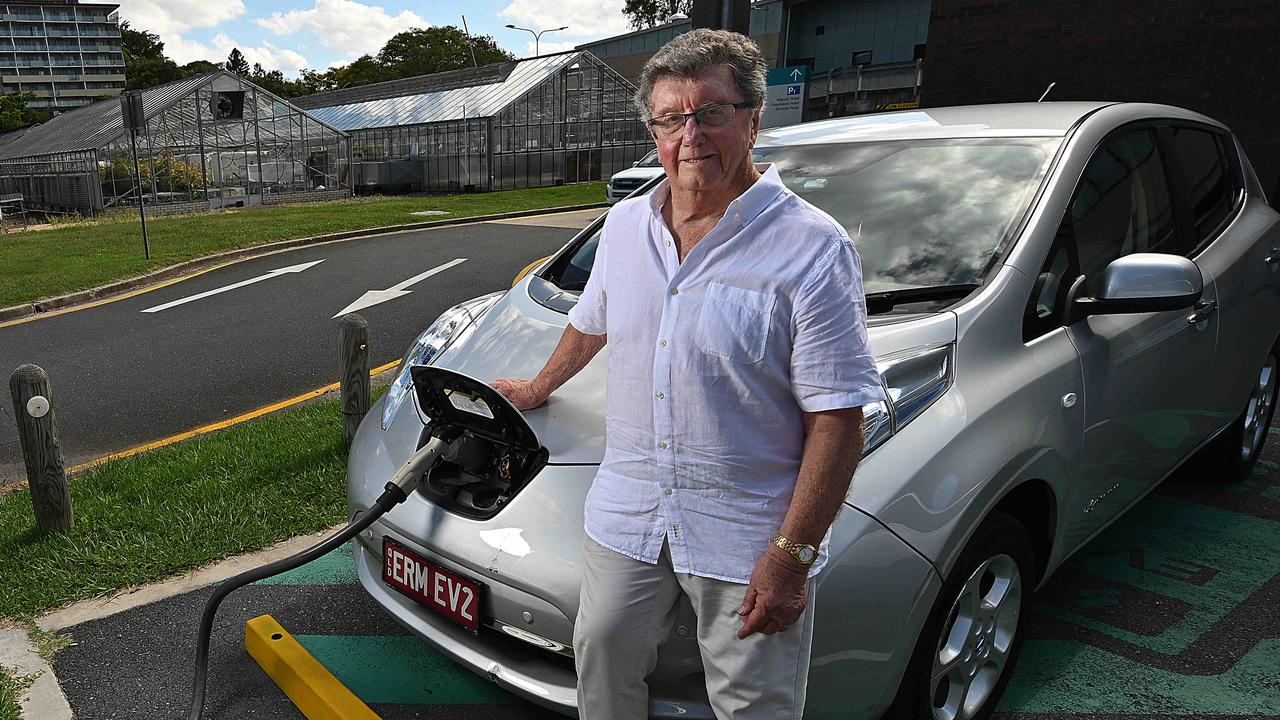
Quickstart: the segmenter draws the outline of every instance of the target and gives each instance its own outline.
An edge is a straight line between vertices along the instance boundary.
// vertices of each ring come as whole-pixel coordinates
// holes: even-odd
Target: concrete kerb
[[[165,581],[125,590],[111,596],[78,602],[47,614],[36,620],[36,627],[51,632],[57,632],[84,622],[101,618],[208,586],[228,579],[244,571],[290,556],[319,542],[344,526],[336,526],[316,533],[291,538],[263,550],[225,559]],[[0,625],[0,665],[16,676],[34,677],[34,681],[18,700],[24,718],[46,720],[73,720],[72,711],[50,664],[40,657],[25,628],[16,624]]]
[[[295,239],[224,252],[187,261],[132,278],[91,289],[0,309],[0,323],[23,318],[107,298],[224,263],[315,244],[456,225],[594,209],[608,208],[608,203],[601,202],[560,207],[437,220],[348,231]]]

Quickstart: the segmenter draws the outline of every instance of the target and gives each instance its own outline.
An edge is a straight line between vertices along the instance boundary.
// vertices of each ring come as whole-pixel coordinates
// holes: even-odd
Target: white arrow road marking
[[[407,279],[385,290],[373,290],[365,292],[361,297],[333,316],[335,318],[378,304],[401,297],[411,293],[406,288],[438,273],[465,262],[467,258],[458,258]]]
[[[324,261],[324,259],[286,267],[273,270],[264,275],[246,280],[223,287],[201,293],[143,310],[144,313],[156,313],[177,306],[249,285],[285,274],[302,272]]]

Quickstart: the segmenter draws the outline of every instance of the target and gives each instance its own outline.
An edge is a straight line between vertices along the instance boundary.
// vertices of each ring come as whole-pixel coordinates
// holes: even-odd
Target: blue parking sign
[[[797,95],[801,94],[801,85],[789,85],[787,88],[787,95]]]

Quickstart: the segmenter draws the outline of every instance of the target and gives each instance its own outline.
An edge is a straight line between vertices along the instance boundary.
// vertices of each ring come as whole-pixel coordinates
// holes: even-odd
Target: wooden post
[[[368,411],[370,404],[370,362],[368,346],[368,324],[359,314],[349,313],[340,319],[341,388],[340,393],[342,411],[344,418],[344,436],[349,447],[360,423]]]
[[[67,486],[54,409],[51,403],[51,393],[48,375],[44,369],[32,364],[25,364],[16,369],[10,379],[10,386],[34,512],[37,531],[42,534],[70,530],[73,524],[72,504]]]

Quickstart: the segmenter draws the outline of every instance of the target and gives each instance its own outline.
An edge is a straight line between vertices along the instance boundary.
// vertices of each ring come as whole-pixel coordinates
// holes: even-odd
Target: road
[[[1066,563],[1034,599],[1026,624],[1029,639],[995,720],[1161,720],[1280,717],[1280,480],[1280,426],[1273,426],[1269,443],[1253,477],[1232,486],[1215,483],[1194,467],[1180,471]],[[457,666],[405,631],[369,600],[356,583],[348,546],[310,565],[233,593],[220,610],[213,647],[207,718],[302,718],[243,649],[243,622],[262,613],[271,614],[346,685],[385,719],[456,718],[463,720],[546,720],[553,716]],[[67,628],[75,644],[58,654],[53,667],[79,720],[180,717],[189,698],[191,650],[201,607],[210,590],[204,589]]]
[[[78,311],[0,326],[0,368],[7,374],[23,363],[34,363],[48,370],[66,466],[71,467],[116,451],[229,418],[338,380],[337,314],[370,291],[394,288],[442,265],[464,260],[403,288],[409,293],[360,310],[370,325],[371,362],[374,367],[399,359],[416,336],[447,307],[481,294],[509,287],[514,275],[529,262],[553,252],[603,211],[593,210],[407,232],[312,246],[243,261],[129,298]],[[0,484],[25,477],[8,397],[0,405]]]

